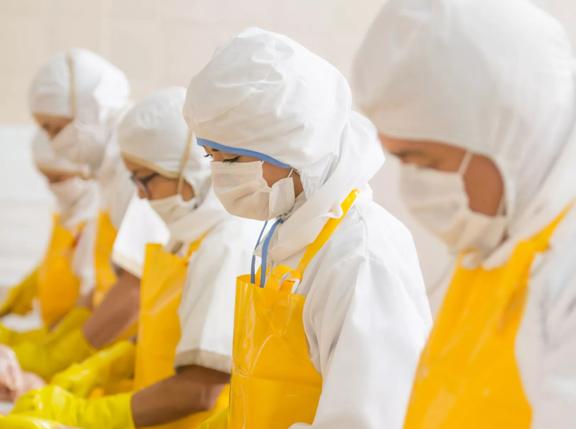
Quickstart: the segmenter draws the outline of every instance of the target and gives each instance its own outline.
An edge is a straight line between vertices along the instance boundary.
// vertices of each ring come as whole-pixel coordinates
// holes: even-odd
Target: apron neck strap
[[[546,228],[545,228],[530,239],[535,242],[539,250],[545,250],[548,248],[550,240],[557,228],[561,223],[569,212],[573,209],[576,203],[576,200],[573,200],[556,216],[552,222],[548,224]]]
[[[355,189],[348,194],[348,195],[341,205],[342,214],[337,218],[332,218],[328,220],[314,241],[308,245],[303,256],[299,262],[296,270],[289,268],[291,267],[281,265],[272,270],[270,280],[274,288],[284,289],[288,286],[293,285],[295,280],[301,280],[303,273],[311,261],[330,238],[340,223],[345,217],[356,199],[359,191]],[[284,220],[278,219],[273,225],[263,241],[262,250],[262,264],[257,274],[255,271],[255,258],[253,255],[251,270],[251,283],[254,284],[258,281],[261,288],[268,287],[267,282],[268,273],[267,264],[267,256],[270,242],[276,229]],[[259,237],[257,247],[260,242],[264,234],[265,224]]]
[[[187,261],[191,258],[192,254],[196,252],[200,246],[207,234],[207,232],[205,232],[197,239],[190,244],[187,251],[185,255],[185,260]]]
[[[348,195],[342,203],[341,206],[342,213],[340,217],[328,220],[315,240],[308,246],[295,271],[296,275],[301,278],[302,275],[311,261],[330,238],[343,219],[345,218],[349,210],[354,203],[359,192],[357,189],[353,189]]]

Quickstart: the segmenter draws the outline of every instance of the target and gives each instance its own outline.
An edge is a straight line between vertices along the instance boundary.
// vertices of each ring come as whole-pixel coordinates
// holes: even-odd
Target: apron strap
[[[556,216],[552,222],[544,229],[535,235],[532,239],[536,244],[538,249],[541,251],[548,249],[549,243],[552,236],[558,227],[567,215],[574,207],[576,200],[573,200],[564,208],[560,214]]]
[[[204,232],[198,239],[191,243],[185,255],[185,259],[187,262],[196,251],[197,251],[208,232]]]
[[[66,60],[69,72],[69,99],[71,115],[72,118],[75,119],[77,114],[77,106],[76,85],[75,70],[73,58],[71,50],[66,53]]]
[[[330,238],[336,229],[344,218],[355,201],[359,192],[357,189],[353,189],[348,195],[341,205],[342,213],[340,217],[328,220],[315,240],[307,248],[295,271],[295,272],[300,280],[303,273],[311,261]]]
[[[342,213],[338,218],[332,218],[328,220],[314,241],[308,245],[303,256],[295,270],[285,265],[279,265],[272,270],[269,277],[264,280],[264,274],[262,269],[263,264],[257,274],[252,276],[251,283],[255,285],[255,280],[260,282],[260,287],[269,287],[276,290],[287,291],[287,292],[292,290],[296,282],[302,279],[302,275],[309,264],[318,252],[330,238],[340,223],[345,217],[356,199],[359,191],[354,188],[348,195],[341,205]],[[267,254],[267,245],[263,250],[263,255]],[[267,237],[271,237],[274,231],[272,229]]]

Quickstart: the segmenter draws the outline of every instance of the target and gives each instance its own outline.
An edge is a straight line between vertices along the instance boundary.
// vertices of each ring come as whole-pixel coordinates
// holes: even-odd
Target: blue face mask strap
[[[256,257],[255,252],[261,241],[269,221],[265,221],[263,227],[260,232],[255,247],[252,257],[251,261],[251,265],[250,278],[251,284],[255,284],[256,262]]]
[[[269,245],[272,238],[276,229],[279,225],[283,223],[283,219],[277,219],[270,229],[270,230],[263,243],[262,250],[262,262],[261,267],[260,288],[264,288],[265,284],[267,268],[267,262]]]

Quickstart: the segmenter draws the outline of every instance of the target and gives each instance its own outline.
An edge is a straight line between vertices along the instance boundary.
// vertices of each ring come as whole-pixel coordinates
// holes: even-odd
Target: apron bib
[[[296,270],[286,266],[276,266],[269,274],[263,288],[257,286],[259,279],[252,283],[250,274],[237,278],[237,291],[235,307],[235,324],[233,354],[233,365],[228,423],[224,416],[207,423],[204,428],[259,429],[286,429],[295,423],[313,423],[322,388],[322,379],[309,357],[309,350],[303,323],[304,296],[293,292],[294,286],[301,280],[306,267],[331,236],[355,200],[358,191],[353,191],[342,204],[343,216],[328,221],[314,242],[308,246]]]
[[[200,246],[203,237],[190,245],[187,257],[182,257],[165,251],[161,244],[148,244],[146,248],[146,256],[141,286],[141,294],[140,313],[138,325],[138,340],[136,348],[135,378],[134,383],[135,390],[142,389],[175,374],[174,363],[176,350],[181,334],[178,310],[186,278],[189,258]],[[157,429],[193,429],[214,413],[226,407],[229,392],[225,388],[214,409],[209,411],[196,413],[188,417],[168,424],[153,427]]]
[[[529,239],[519,242],[508,261],[500,267],[489,270],[482,268],[468,269],[461,266],[457,268],[435,324],[419,362],[405,424],[405,429],[529,429],[531,421],[531,409],[524,392],[515,354],[515,344],[526,301],[531,268],[535,257],[548,249],[549,241],[557,226],[566,215],[567,209],[542,231]]]
[[[48,248],[37,272],[38,295],[42,320],[46,326],[52,326],[75,306],[80,292],[80,280],[73,270],[73,261],[76,245],[84,225],[77,227],[75,232],[68,231],[62,224],[59,215],[54,215],[52,233]]]
[[[111,287],[116,283],[117,279],[112,262],[112,254],[114,242],[116,238],[117,232],[111,221],[109,214],[105,212],[100,212],[98,217],[97,226],[97,231],[94,252],[95,285],[93,299],[93,306],[96,307],[101,303],[104,297]]]

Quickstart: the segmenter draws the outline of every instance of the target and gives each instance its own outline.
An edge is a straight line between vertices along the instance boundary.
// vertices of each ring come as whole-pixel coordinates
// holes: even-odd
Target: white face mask
[[[190,200],[184,201],[180,193],[172,196],[160,199],[149,200],[149,204],[166,224],[169,227],[184,216],[196,209],[197,203],[197,198],[195,197],[191,198]]]
[[[492,251],[503,239],[506,229],[506,217],[501,215],[489,216],[471,210],[463,179],[471,158],[471,153],[467,153],[461,164],[459,171],[455,173],[443,172],[428,168],[420,168],[413,165],[401,164],[400,177],[400,194],[409,211],[422,225],[439,238],[455,253],[473,251],[478,251],[485,253]]]
[[[48,184],[49,188],[56,198],[59,211],[64,220],[74,217],[78,214],[77,211],[84,208],[83,200],[88,200],[92,198],[91,192],[93,192],[94,183],[78,177],[73,177],[58,183]]]
[[[106,127],[98,126],[90,126],[82,125],[72,122],[59,132],[52,140],[52,142],[55,152],[66,158],[70,161],[79,164],[84,164],[89,166],[92,173],[96,172],[102,163],[105,153],[107,144],[110,134]]]
[[[255,161],[257,162],[237,163],[211,162],[214,191],[218,198],[229,213],[241,217],[258,220],[269,220],[289,212],[295,204],[294,182],[291,174],[287,177],[279,180],[270,187],[263,177],[263,161]]]

